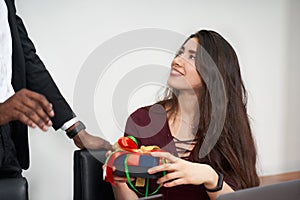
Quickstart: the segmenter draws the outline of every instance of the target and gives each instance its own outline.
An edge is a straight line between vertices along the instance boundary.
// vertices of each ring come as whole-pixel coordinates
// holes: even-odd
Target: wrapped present
[[[128,152],[124,152],[120,153],[119,151],[120,154],[117,153],[118,157],[116,157],[113,166],[117,169],[112,173],[116,176],[126,177],[126,172],[128,172],[129,173],[131,177],[150,178],[159,178],[163,176],[163,173],[149,174],[147,172],[148,169],[158,165],[162,164],[160,158],[156,158],[151,156],[152,155],[138,153]]]
[[[161,177],[167,173],[163,172],[154,174],[148,174],[147,171],[151,168],[162,164],[166,161],[164,159],[151,156],[150,153],[156,151],[163,151],[157,146],[142,146],[138,149],[138,144],[136,139],[132,136],[128,136],[126,137],[121,137],[115,145],[115,151],[111,153],[109,157],[107,157],[106,162],[106,169],[104,170],[105,176],[105,180],[113,185],[115,185],[113,178],[114,174],[116,176],[126,177],[131,188],[136,192],[142,195],[148,196],[155,193],[159,190],[160,186],[154,191],[150,195],[148,190],[149,184],[149,179],[157,179]],[[140,193],[136,188],[136,186],[143,186],[146,185],[146,193],[144,194]],[[136,178],[136,184],[135,187],[130,180],[131,176]],[[112,171],[112,167],[116,167],[116,170]]]

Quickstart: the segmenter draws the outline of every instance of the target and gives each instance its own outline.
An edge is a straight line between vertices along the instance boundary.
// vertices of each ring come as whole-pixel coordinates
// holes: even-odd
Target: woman
[[[172,62],[168,84],[170,88],[166,93],[165,99],[151,106],[141,108],[131,114],[126,125],[125,135],[131,135],[137,138],[139,145],[157,145],[168,152],[151,153],[155,157],[162,157],[168,160],[165,164],[149,169],[148,173],[152,174],[166,170],[167,174],[157,180],[150,180],[150,192],[155,190],[160,183],[163,187],[157,192],[164,195],[164,199],[174,200],[179,199],[216,199],[217,195],[259,185],[259,179],[256,172],[256,153],[246,109],[246,93],[241,76],[237,57],[232,47],[224,38],[214,31],[201,30],[187,39]],[[138,195],[124,182],[125,178],[115,177],[116,185],[113,189],[116,199],[137,199]],[[137,190],[144,190],[142,186]]]

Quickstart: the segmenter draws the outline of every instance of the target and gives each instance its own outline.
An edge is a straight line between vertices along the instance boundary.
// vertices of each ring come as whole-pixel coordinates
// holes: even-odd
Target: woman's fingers
[[[149,171],[146,171],[150,174],[154,174],[158,172],[167,171],[173,171],[174,169],[171,164],[172,163],[168,163],[166,164],[160,165],[153,167],[147,170]]]
[[[164,183],[163,184],[164,187],[173,187],[174,186],[186,184],[183,178],[178,178],[180,179],[176,179],[170,182]]]
[[[152,152],[151,155],[155,157],[159,157],[163,158],[167,160],[167,163],[162,165],[156,166],[149,169],[147,173],[152,174],[159,172],[166,171],[169,172],[164,176],[158,179],[157,182],[159,184],[163,184],[164,187],[171,187],[184,184],[189,184],[191,176],[190,178],[189,162],[188,162],[177,157],[167,152]]]
[[[117,182],[128,182],[128,179],[125,177],[114,176],[114,181]],[[132,176],[132,178],[130,178],[130,181],[134,181],[135,180]]]
[[[151,156],[155,157],[159,157],[167,159],[168,161],[172,163],[176,162],[179,158],[173,155],[168,152],[151,152]]]
[[[167,162],[168,163],[164,164],[150,168],[148,171],[149,174],[152,174],[163,171],[172,171],[176,170],[176,166],[178,165],[173,165],[178,161],[180,161],[181,160],[177,157],[173,155],[168,152],[151,152],[151,155],[154,157],[158,157],[163,158],[167,160]]]
[[[108,165],[107,164],[103,164],[102,167],[103,170],[107,168]],[[112,170],[115,171],[117,169],[113,166],[112,165]]]
[[[157,183],[160,184],[171,181],[172,180],[173,180],[177,179],[182,178],[182,173],[179,171],[176,171],[168,173],[166,175],[162,177],[157,180]]]
[[[128,182],[128,179],[125,177],[113,176],[114,181],[117,182]],[[107,166],[105,163],[102,167],[103,170],[106,170]],[[134,181],[136,179],[132,177],[131,176],[130,181]],[[116,169],[116,167],[114,166],[112,166],[112,170],[115,171]]]
[[[105,157],[109,157],[112,152],[113,151],[109,150],[105,153]]]

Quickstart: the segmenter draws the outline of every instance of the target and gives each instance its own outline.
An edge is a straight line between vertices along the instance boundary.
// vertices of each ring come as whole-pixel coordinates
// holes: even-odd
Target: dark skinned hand
[[[43,131],[47,131],[50,126],[52,126],[52,122],[49,118],[54,116],[54,112],[52,106],[44,96],[35,92],[26,89],[22,89],[16,93],[4,102],[0,104],[0,125],[8,123],[12,121],[18,120],[27,125],[33,128],[38,127]]]

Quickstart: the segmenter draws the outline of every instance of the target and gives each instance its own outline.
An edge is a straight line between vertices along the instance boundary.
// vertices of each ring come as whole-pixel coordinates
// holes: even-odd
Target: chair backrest
[[[103,174],[102,166],[106,151],[102,150],[95,151],[81,150],[76,150],[74,153],[74,188],[73,199],[76,200],[114,200],[114,198],[111,185],[103,180],[102,174]]]
[[[26,179],[24,178],[9,178],[5,179],[0,179],[0,199],[3,200],[28,200],[28,184]]]

